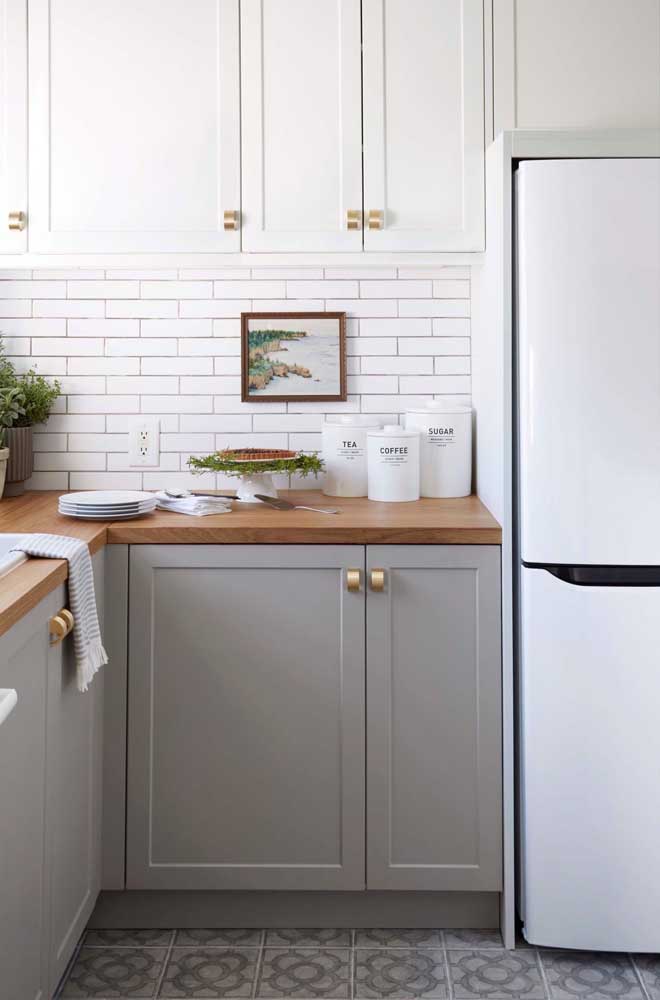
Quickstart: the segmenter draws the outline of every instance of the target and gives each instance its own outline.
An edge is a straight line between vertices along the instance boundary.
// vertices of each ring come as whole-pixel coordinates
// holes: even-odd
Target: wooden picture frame
[[[347,397],[346,368],[346,312],[251,312],[241,314],[241,401],[246,402],[320,402],[345,401]],[[299,343],[309,336],[309,340],[296,351],[296,358],[270,357],[268,347],[269,341],[265,341],[263,355],[255,357],[255,346],[250,344],[250,335],[263,334],[283,335],[279,339]],[[314,338],[318,341],[318,368],[314,364],[314,351],[317,347]],[[335,350],[334,340],[336,336],[337,363],[328,355]],[[319,382],[319,392],[308,391]],[[277,353],[288,351],[286,347],[280,346]],[[324,391],[330,385],[334,391]],[[280,392],[280,388],[294,391]],[[270,353],[274,353],[271,340]]]

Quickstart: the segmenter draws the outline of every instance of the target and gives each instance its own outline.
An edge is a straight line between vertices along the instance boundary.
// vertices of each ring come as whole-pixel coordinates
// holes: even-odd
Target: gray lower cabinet
[[[210,545],[131,546],[130,563],[128,800],[127,805],[127,888],[136,889],[363,889],[365,881],[364,768],[365,676],[364,591],[348,592],[345,571],[355,568],[364,573],[363,546]]]
[[[47,619],[58,608],[54,599],[48,598],[0,638],[0,688],[15,689],[18,699],[15,708],[0,726],[0,996],[25,1000],[48,1000],[48,957],[47,876],[44,852],[46,818],[44,793],[46,766],[46,695],[49,654]]]
[[[414,890],[500,890],[502,885],[500,577],[499,546],[387,546],[367,547],[367,885],[373,889]]]
[[[132,889],[362,889],[499,891],[501,887],[501,705],[500,552],[498,546],[163,546],[130,547],[128,796],[127,801],[127,888]],[[361,570],[359,590],[348,590],[348,569]]]
[[[101,863],[103,692],[106,667],[96,675],[87,692],[81,694],[77,687],[73,640],[71,636],[50,648],[47,694],[46,845],[46,863],[49,880],[49,989],[54,992],[93,910],[100,888]],[[103,590],[102,560],[95,559],[95,585],[97,602],[102,620]]]

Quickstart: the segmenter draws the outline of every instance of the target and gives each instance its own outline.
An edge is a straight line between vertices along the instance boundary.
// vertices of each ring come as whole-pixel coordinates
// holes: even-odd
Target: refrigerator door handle
[[[564,582],[578,586],[639,587],[660,587],[660,566],[611,566],[551,564],[530,563],[523,561],[523,565],[531,569],[539,569],[544,570]]]

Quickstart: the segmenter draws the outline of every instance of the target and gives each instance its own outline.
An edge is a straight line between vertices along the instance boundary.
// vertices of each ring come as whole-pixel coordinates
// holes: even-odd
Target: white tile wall
[[[396,422],[407,407],[437,396],[470,401],[470,267],[314,267],[215,268],[159,271],[79,269],[0,270],[0,329],[9,354],[21,370],[33,365],[43,374],[60,377],[65,391],[48,423],[35,434],[35,473],[30,485],[38,489],[234,485],[223,477],[191,478],[186,464],[190,455],[228,446],[267,446],[314,450],[320,446],[320,428],[325,413],[362,412]],[[240,403],[240,312],[272,310],[345,310],[347,314],[348,400],[342,403]],[[158,469],[141,470],[129,467],[127,452],[130,421],[143,412],[160,417],[161,459]]]

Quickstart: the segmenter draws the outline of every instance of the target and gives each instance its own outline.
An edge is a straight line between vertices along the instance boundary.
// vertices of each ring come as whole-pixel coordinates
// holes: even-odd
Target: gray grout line
[[[259,989],[261,972],[263,967],[264,956],[267,934],[267,929],[262,929],[258,956],[254,976],[251,994],[252,998],[256,997]]]
[[[449,1000],[454,1000],[454,988],[451,973],[446,938],[445,929],[440,929],[440,938],[442,947],[446,978],[447,994]]]
[[[552,993],[545,971],[540,950],[534,946],[533,950],[540,973],[545,993],[547,998],[552,998]]]
[[[154,993],[154,997],[157,998],[159,997],[164,978],[167,970],[177,932],[174,928],[171,932],[170,940],[163,963],[162,969]]]
[[[633,954],[629,953],[628,957],[630,961],[641,988],[643,994],[646,1000],[652,1000],[652,997],[643,977]]]

